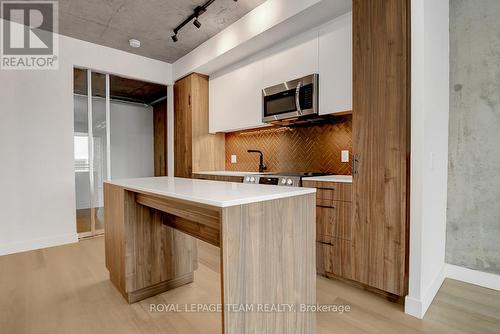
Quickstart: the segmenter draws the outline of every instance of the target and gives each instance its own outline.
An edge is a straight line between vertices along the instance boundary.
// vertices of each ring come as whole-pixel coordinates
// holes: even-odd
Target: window
[[[74,136],[74,154],[75,172],[89,172],[89,151],[88,134],[80,133],[76,133]]]

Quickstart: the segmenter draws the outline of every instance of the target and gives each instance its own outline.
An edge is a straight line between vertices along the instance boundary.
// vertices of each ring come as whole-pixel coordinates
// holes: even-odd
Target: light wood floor
[[[76,219],[77,233],[90,232],[91,230],[91,217],[92,211],[89,207],[88,209],[76,209]],[[100,230],[104,228],[104,223],[103,219],[104,207],[99,207],[94,210],[95,216],[96,226],[96,230]]]
[[[151,303],[218,303],[220,290],[218,268],[218,250],[203,243],[200,248],[200,266],[193,283],[129,306],[110,282],[104,262],[104,238],[95,238],[74,244],[0,257],[0,333],[16,334],[21,333],[121,333],[167,333],[171,334],[220,333],[220,319],[218,313],[150,313],[149,308]],[[333,333],[430,333],[479,334],[500,333],[500,293],[451,280],[445,282],[423,321],[404,314],[401,305],[391,303],[378,296],[336,281],[318,278],[317,285],[318,304],[346,304],[353,308],[348,314],[317,314],[318,334]]]

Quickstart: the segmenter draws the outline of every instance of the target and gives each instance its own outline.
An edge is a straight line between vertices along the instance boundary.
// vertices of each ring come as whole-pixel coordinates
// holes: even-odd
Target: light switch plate
[[[349,151],[347,150],[342,150],[341,153],[341,162],[345,163],[349,162]]]
[[[236,162],[237,164],[237,155],[231,155],[231,163],[235,164]]]

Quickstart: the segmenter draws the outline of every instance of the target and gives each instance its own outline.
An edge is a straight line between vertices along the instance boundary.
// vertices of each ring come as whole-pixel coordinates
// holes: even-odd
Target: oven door
[[[267,88],[262,91],[263,99],[263,122],[271,122],[284,119],[297,118],[304,115],[312,115],[318,113],[318,74],[313,74],[303,78],[287,82]]]

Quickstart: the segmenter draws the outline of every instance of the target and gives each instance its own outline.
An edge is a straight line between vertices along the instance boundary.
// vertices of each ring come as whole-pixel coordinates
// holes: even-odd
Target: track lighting
[[[194,19],[193,23],[195,27],[199,29],[202,25],[199,19],[200,16],[207,11],[208,6],[210,6],[216,0],[207,0],[203,5],[199,6],[198,6],[194,9],[192,14],[187,18],[173,30],[174,34],[171,39],[175,42],[179,41],[178,40],[177,34],[183,27]],[[234,0],[235,3],[238,0]]]
[[[202,24],[201,23],[198,19],[199,18],[195,18],[195,20],[193,22],[194,26],[199,29],[200,28]]]

